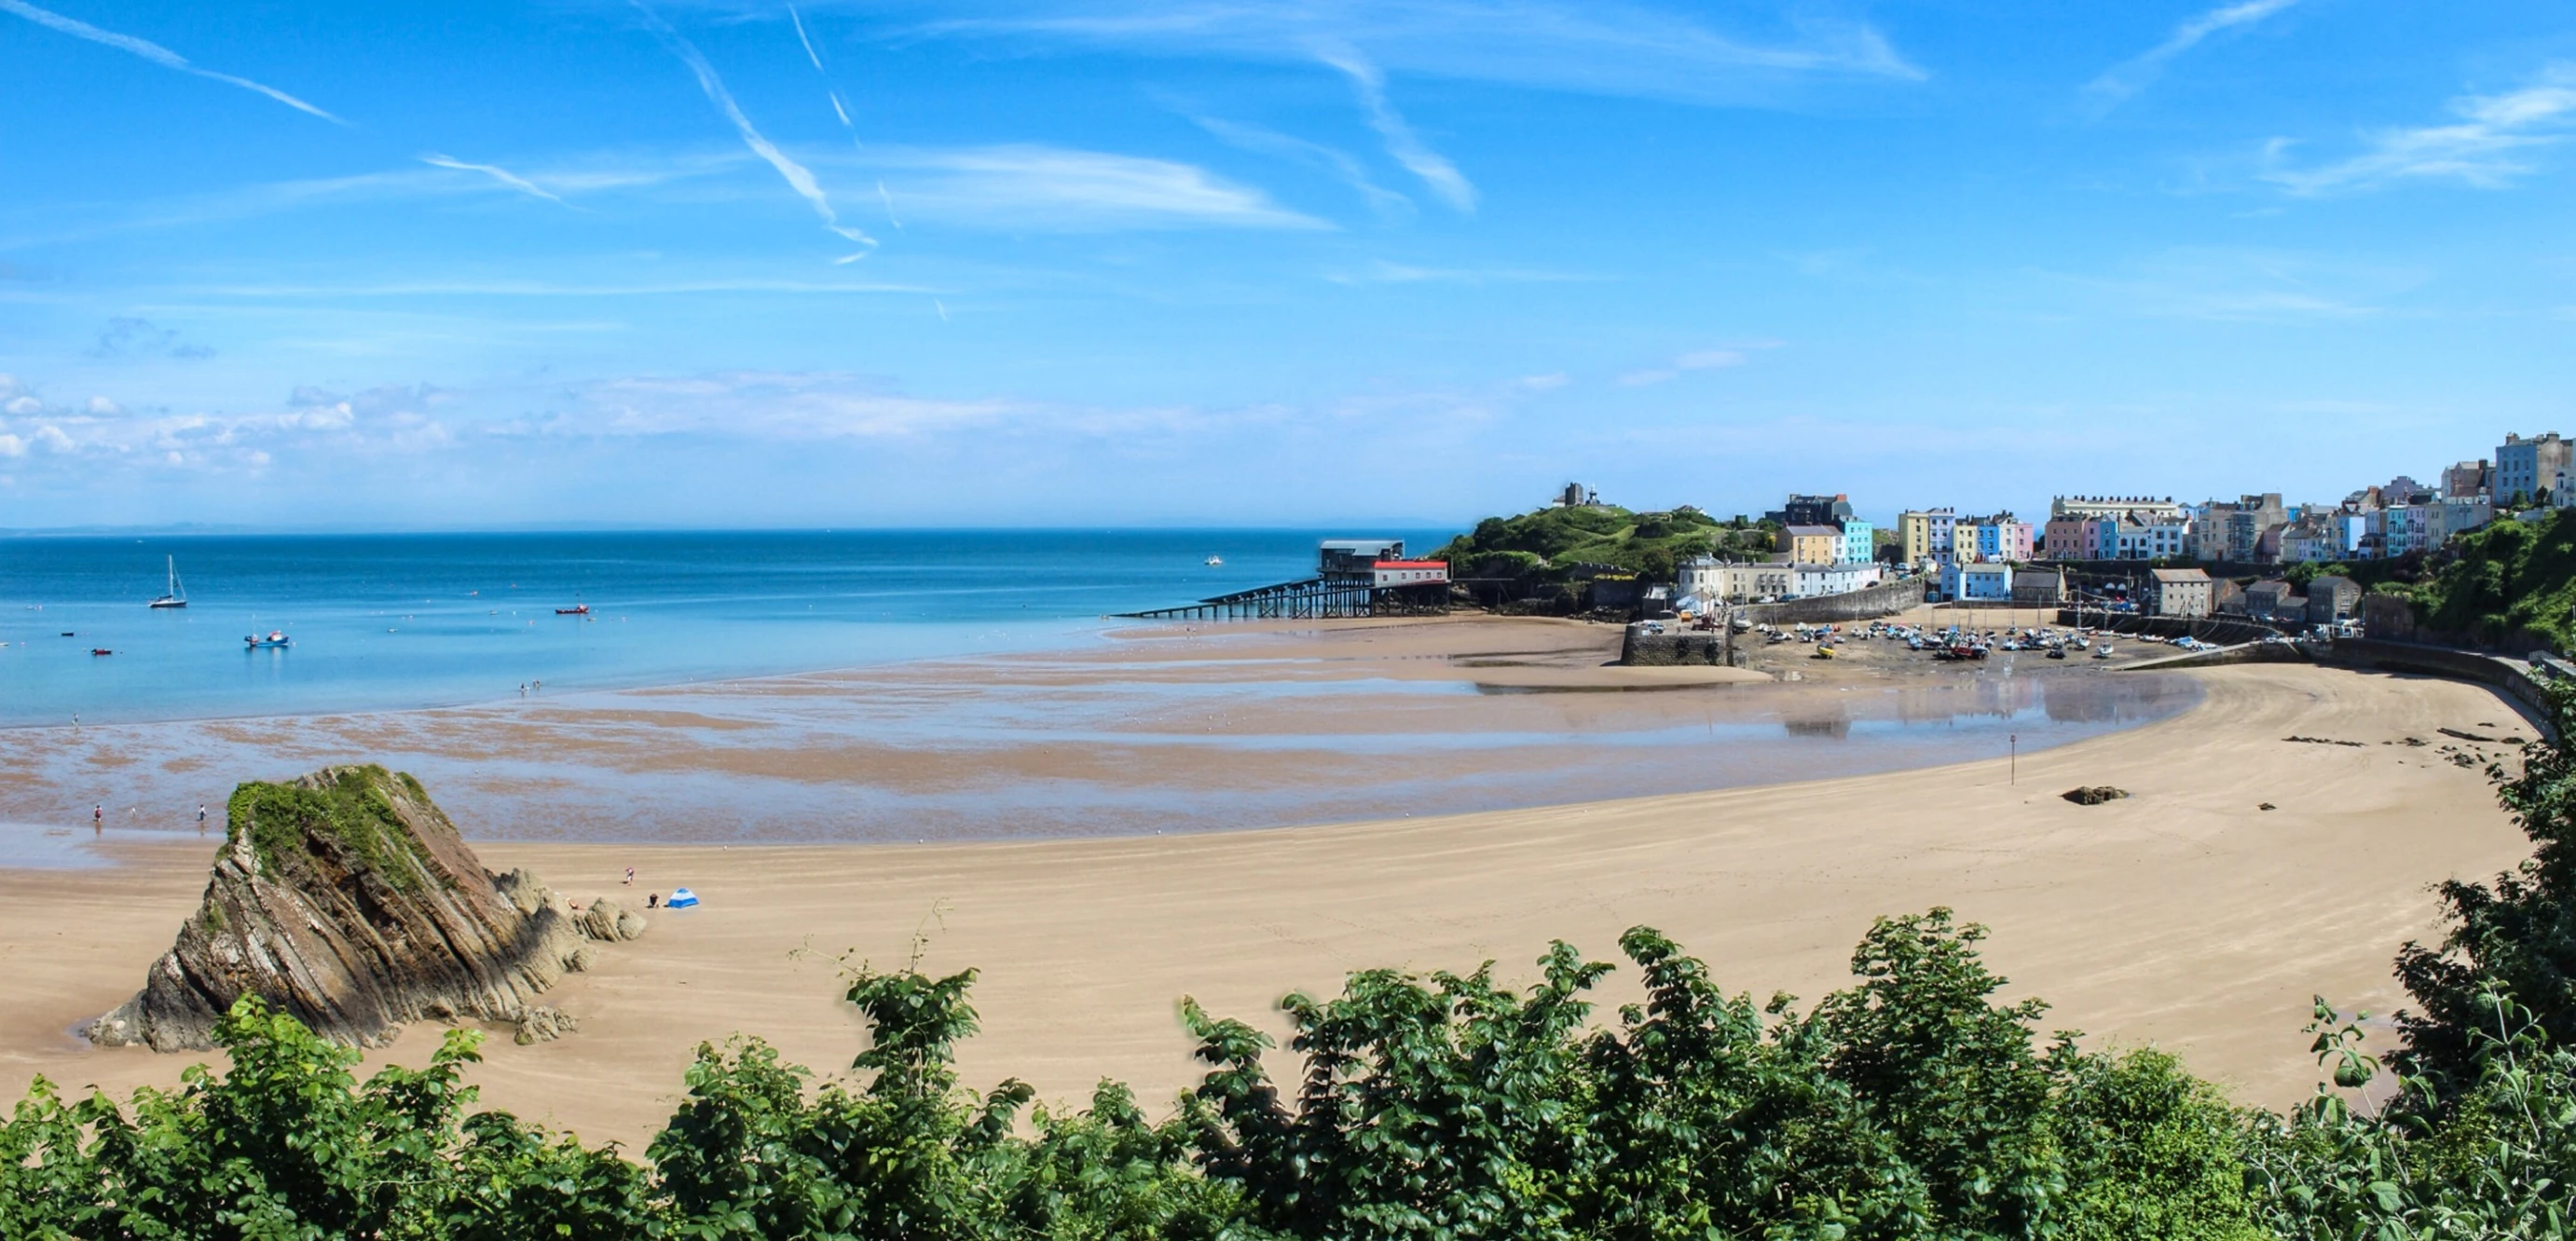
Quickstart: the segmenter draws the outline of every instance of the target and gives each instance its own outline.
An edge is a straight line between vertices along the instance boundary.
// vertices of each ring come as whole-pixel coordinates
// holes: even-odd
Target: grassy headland
[[[1577,565],[1607,566],[1656,580],[1671,580],[1680,561],[1718,551],[1764,555],[1775,549],[1775,528],[1740,517],[1726,523],[1692,507],[1641,513],[1610,505],[1544,508],[1517,516],[1489,517],[1432,554],[1451,563],[1453,576],[1464,578],[1513,578],[1562,582]]]

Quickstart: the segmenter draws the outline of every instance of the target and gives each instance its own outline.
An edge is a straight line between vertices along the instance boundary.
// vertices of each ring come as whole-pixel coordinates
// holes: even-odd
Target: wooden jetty
[[[1376,587],[1366,577],[1355,580],[1318,577],[1230,593],[1179,606],[1116,614],[1120,619],[1191,620],[1314,619],[1437,614],[1449,611],[1449,587],[1445,581]]]

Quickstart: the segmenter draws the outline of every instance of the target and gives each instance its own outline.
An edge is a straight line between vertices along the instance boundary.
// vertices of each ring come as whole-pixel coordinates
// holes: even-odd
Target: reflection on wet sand
[[[0,774],[0,817],[64,825],[102,801],[146,827],[222,797],[238,779],[284,777],[331,762],[378,761],[419,774],[474,835],[506,839],[748,842],[917,841],[1175,833],[1545,805],[1926,767],[2001,753],[2012,733],[2026,753],[2179,712],[2198,699],[2189,680],[2077,670],[2014,674],[2009,665],[1948,670],[1937,680],[1865,679],[1845,683],[1644,679],[1677,670],[1607,668],[1601,627],[1487,622],[1281,635],[1233,634],[1108,643],[1087,650],[910,664],[804,676],[573,696],[454,710],[11,731],[17,761]],[[1508,646],[1522,684],[1496,692],[1493,647]],[[1559,645],[1534,651],[1531,630]]]

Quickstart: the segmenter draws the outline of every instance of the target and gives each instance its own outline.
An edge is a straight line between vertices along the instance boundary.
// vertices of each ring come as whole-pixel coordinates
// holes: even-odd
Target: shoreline
[[[856,1019],[836,1002],[835,953],[894,966],[919,951],[925,971],[977,967],[985,1033],[962,1049],[961,1070],[970,1085],[1018,1075],[1049,1100],[1078,1100],[1104,1074],[1130,1083],[1151,1110],[1196,1077],[1172,1008],[1183,995],[1277,1032],[1271,1002],[1292,988],[1332,993],[1350,968],[1467,969],[1488,958],[1516,983],[1552,937],[1604,959],[1628,925],[1654,924],[1706,961],[1726,990],[1816,996],[1847,983],[1845,960],[1871,917],[1946,905],[1993,930],[1986,955],[2016,996],[2039,994],[2058,1005],[2041,1028],[2086,1028],[2095,1043],[2164,1045],[2250,1103],[2289,1104],[2315,1079],[2297,1034],[2311,994],[2382,1013],[2399,997],[2388,967],[2402,941],[2434,933],[2432,883],[2485,878],[2529,853],[2478,773],[2401,742],[2451,724],[2529,735],[2529,722],[2485,689],[2421,678],[2266,664],[2190,675],[2205,688],[2197,706],[2159,722],[2020,757],[2018,787],[1995,759],[1883,774],[1510,810],[1200,834],[907,845],[637,845],[477,842],[488,867],[526,866],[577,899],[620,894],[619,870],[636,864],[647,888],[689,883],[708,904],[654,917],[654,929],[549,997],[584,1021],[579,1035],[534,1048],[487,1042],[483,1103],[572,1127],[589,1141],[642,1139],[667,1115],[691,1047],[742,1031],[830,1077],[861,1045]],[[0,872],[37,880],[0,912],[0,961],[22,998],[0,1021],[0,1099],[17,1097],[36,1072],[70,1088],[167,1083],[198,1057],[66,1047],[65,1028],[124,999],[194,904],[211,844],[190,841],[100,872]],[[368,1062],[418,1062],[439,1034],[424,1023]],[[2115,782],[2137,796],[2097,808],[2064,803],[2061,788]],[[2293,733],[2361,740],[2359,748],[2285,744]],[[1603,1005],[1629,999],[1625,972],[1600,989]]]
[[[2170,678],[2101,678],[2096,668],[1868,666],[1865,657],[1803,670],[1615,666],[1620,628],[1567,620],[1470,617],[1135,628],[1077,648],[895,663],[834,672],[520,699],[489,707],[42,730],[11,735],[20,760],[0,775],[0,821],[80,827],[103,804],[118,831],[191,832],[195,805],[220,805],[238,779],[281,779],[336,762],[379,762],[418,774],[474,840],[786,843],[1168,834],[1366,820],[1389,810],[1491,810],[1928,767],[2003,748],[2009,730],[2033,750],[2186,709],[2192,683]]]

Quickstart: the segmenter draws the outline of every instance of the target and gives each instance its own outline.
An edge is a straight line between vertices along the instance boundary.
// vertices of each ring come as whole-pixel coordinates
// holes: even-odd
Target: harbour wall
[[[1879,584],[1846,593],[1765,604],[1742,605],[1733,609],[1732,614],[1754,623],[1783,624],[1863,621],[1894,615],[1923,603],[1926,582],[1920,578]]]
[[[1637,624],[1626,628],[1619,663],[1630,666],[1727,666],[1732,656],[1732,644],[1724,633],[1695,631],[1650,633]]]
[[[2070,627],[2089,625],[2099,631],[2166,638],[2186,636],[2227,645],[2259,642],[2268,637],[2281,636],[2281,630],[2256,622],[2218,618],[2199,618],[2115,613],[2107,615],[2088,609],[2080,617],[2073,609],[2061,609],[2057,616],[2057,624]]]

